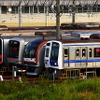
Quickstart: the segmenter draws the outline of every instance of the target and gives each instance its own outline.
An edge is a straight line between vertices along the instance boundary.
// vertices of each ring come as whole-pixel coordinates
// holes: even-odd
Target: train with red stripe
[[[45,45],[47,42],[47,40],[39,39],[35,39],[30,41],[26,44],[24,51],[23,63],[26,68],[26,75],[37,75],[41,74],[41,72],[45,69],[44,60],[45,46]]]
[[[80,69],[82,72],[83,73],[87,70],[94,70],[99,73],[98,74],[99,76],[100,64],[100,40],[94,39],[87,40],[73,39],[70,38],[66,40],[53,40],[35,39],[31,40],[27,42],[22,38],[11,38],[10,40],[9,38],[7,42],[5,39],[5,44],[3,40],[1,38],[0,43],[1,41],[0,46],[2,48],[0,52],[1,61],[0,63],[2,64],[6,62],[10,67],[13,66],[17,66],[18,69],[19,67],[26,70],[26,75],[31,75],[36,76],[40,74],[46,70],[46,74],[51,78],[55,76],[57,79],[60,75],[60,74],[64,72],[64,70],[66,70],[75,69],[76,71],[75,73],[79,73],[77,72],[77,69]],[[4,44],[6,45],[4,47],[3,43]],[[7,52],[8,50],[8,54],[6,54]],[[5,58],[7,59],[2,59]],[[71,71],[70,73],[72,73]]]
[[[9,67],[11,70],[15,65],[16,69],[15,69],[16,71],[26,69],[26,74],[29,75],[39,75],[43,70],[44,69],[45,69],[43,61],[45,49],[44,47],[45,47],[44,45],[46,44],[47,40],[39,39],[35,39],[27,41],[26,42],[24,38],[16,37],[17,38],[3,39],[1,37],[0,44],[1,48],[0,53],[1,53],[0,58],[1,56],[1,60],[0,64],[2,65],[4,64],[6,66],[10,66]],[[5,64],[6,62],[6,65]]]
[[[8,50],[9,50],[7,58],[7,61],[10,66],[18,66],[22,65],[23,57],[23,53],[26,42],[25,41],[23,38],[11,38],[9,41],[9,46]]]

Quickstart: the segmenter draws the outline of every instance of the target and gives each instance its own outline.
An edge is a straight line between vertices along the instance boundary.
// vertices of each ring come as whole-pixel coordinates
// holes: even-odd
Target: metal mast
[[[75,21],[75,0],[73,0],[72,3],[73,7],[72,8],[72,22],[74,25]]]
[[[19,27],[23,26],[22,25],[22,16],[21,18],[22,11],[21,0],[19,3]]]
[[[55,38],[60,39],[61,39],[60,30],[60,0],[56,0],[56,29],[57,37]]]

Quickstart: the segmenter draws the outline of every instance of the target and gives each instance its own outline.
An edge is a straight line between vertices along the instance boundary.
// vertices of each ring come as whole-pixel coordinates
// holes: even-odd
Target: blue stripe
[[[54,64],[57,63],[58,65],[58,61],[56,60],[50,60],[50,65],[53,66],[57,67],[59,66]],[[49,62],[49,60],[44,60],[44,62]]]
[[[50,60],[50,65],[53,66],[58,67],[58,65],[55,65],[55,63],[58,64],[58,61],[56,60]]]
[[[90,59],[86,60],[87,59],[83,60],[67,60],[62,62],[65,63],[83,63],[96,62],[100,62],[100,59]],[[56,60],[50,60],[50,63],[51,66],[57,67],[59,66],[54,64],[57,63],[58,65],[58,61]],[[49,60],[45,60],[45,61],[49,61]]]
[[[87,59],[89,60],[83,59],[85,60],[67,60],[62,63],[80,63],[93,62],[100,62],[100,59]],[[55,63],[58,63],[57,60],[50,60],[50,64],[53,66],[57,66],[53,64]]]
[[[90,59],[86,60],[87,59],[83,60],[72,60],[62,62],[64,63],[79,63],[92,62],[100,62],[100,59]]]

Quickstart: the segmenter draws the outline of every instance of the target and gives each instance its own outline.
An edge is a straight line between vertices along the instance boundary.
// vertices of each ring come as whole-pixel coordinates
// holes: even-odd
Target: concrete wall
[[[48,15],[44,14],[22,14],[21,16],[22,22],[22,26],[48,26],[55,25],[56,23],[56,19],[55,14],[52,13]],[[19,26],[19,15],[17,14],[0,14],[0,25],[15,26]],[[76,22],[100,22],[100,13],[87,14],[85,13],[77,13],[76,16]],[[60,20],[61,23],[71,23],[72,21],[72,16],[69,14],[62,14]]]

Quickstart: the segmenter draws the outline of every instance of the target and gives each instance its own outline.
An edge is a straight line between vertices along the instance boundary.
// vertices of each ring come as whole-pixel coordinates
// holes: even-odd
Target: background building
[[[19,22],[20,20],[21,26],[41,26],[55,25],[56,21],[55,15],[56,11],[56,0],[0,0],[0,24],[11,26],[19,26]],[[60,10],[61,16],[60,18],[62,24],[64,22],[67,23],[71,23],[72,21],[72,14],[75,13],[76,20],[74,21],[79,22],[100,22],[99,15],[100,17],[100,0],[60,0],[60,5],[61,11]]]

